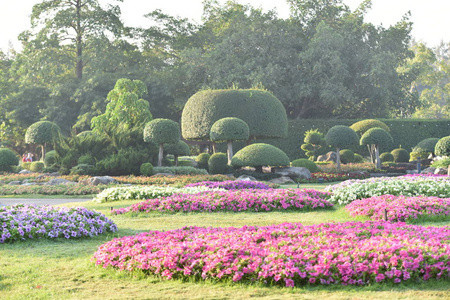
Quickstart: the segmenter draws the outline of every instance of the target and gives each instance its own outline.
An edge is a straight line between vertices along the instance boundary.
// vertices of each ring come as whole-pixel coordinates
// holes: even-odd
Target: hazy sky
[[[450,0],[372,0],[373,5],[367,16],[367,21],[377,25],[381,24],[385,27],[397,23],[406,12],[411,11],[411,19],[414,23],[412,35],[416,40],[425,42],[430,47],[437,45],[441,41],[450,42]],[[142,16],[158,8],[166,13],[199,21],[202,14],[202,0],[124,0],[122,4],[122,19],[127,26],[145,26],[149,22]],[[15,49],[19,48],[17,37],[19,33],[30,28],[30,13],[33,5],[40,2],[40,0],[0,0],[0,49],[7,51],[11,42]],[[282,0],[238,0],[239,3],[248,3],[255,7],[261,7],[265,10],[276,9],[280,17],[287,17],[289,13],[288,5]],[[343,0],[353,10],[363,0]],[[223,4],[227,0],[218,0]],[[100,0],[104,4],[107,0]]]

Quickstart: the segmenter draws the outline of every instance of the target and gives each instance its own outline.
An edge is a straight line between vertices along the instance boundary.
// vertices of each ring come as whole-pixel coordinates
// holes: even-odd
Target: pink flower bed
[[[241,228],[208,228],[188,227],[164,232],[152,231],[115,239],[100,246],[92,258],[97,265],[130,271],[142,269],[146,274],[155,274],[167,279],[184,278],[242,281],[273,283],[291,287],[295,285],[318,284],[364,285],[375,282],[388,282],[399,283],[403,281],[427,280],[431,278],[450,278],[450,226],[442,227],[427,227],[397,223],[368,221],[364,222],[330,223],[307,226],[295,222],[263,227],[246,226]]]
[[[314,190],[282,189],[272,189],[266,190],[250,189],[248,190],[208,191],[195,194],[177,194],[167,197],[151,199],[123,208],[112,210],[112,214],[121,214],[129,212],[145,212],[158,211],[181,212],[207,212],[230,211],[238,212],[243,211],[253,211],[258,212],[262,211],[285,210],[305,210],[331,207],[334,205],[326,200],[331,193]]]
[[[394,222],[401,221],[405,221],[418,218],[422,216],[449,216],[450,212],[450,198],[444,198],[420,196],[411,197],[388,195],[381,195],[354,201],[346,206],[346,210],[353,216],[359,216],[357,215],[367,216],[375,220],[380,220],[384,219],[385,210],[387,210],[387,216],[388,220]]]

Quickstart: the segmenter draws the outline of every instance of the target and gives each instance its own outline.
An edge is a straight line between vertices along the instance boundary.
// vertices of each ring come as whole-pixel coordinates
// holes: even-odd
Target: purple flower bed
[[[270,189],[270,187],[266,184],[261,182],[257,182],[241,180],[231,181],[233,180],[227,180],[229,181],[215,182],[209,181],[205,181],[189,184],[184,187],[193,187],[204,186],[210,188],[220,188],[228,190],[247,189]]]
[[[314,190],[282,189],[272,189],[266,190],[250,189],[248,190],[208,191],[202,192],[195,194],[175,194],[171,196],[146,200],[146,201],[134,204],[128,207],[112,210],[112,214],[123,214],[129,212],[146,212],[157,211],[180,212],[207,212],[230,211],[238,212],[241,211],[252,211],[257,212],[279,210],[306,210],[331,207],[334,205],[327,201],[331,193]]]
[[[98,235],[109,231],[113,232],[117,231],[117,226],[103,214],[80,207],[75,208],[55,207],[47,205],[43,206],[29,205],[16,205],[7,207],[0,207],[0,243],[7,243],[20,240],[44,238],[62,238],[71,239],[89,236],[90,237]]]
[[[409,174],[401,176],[399,177],[411,177],[415,178],[420,177],[449,177],[448,175],[438,174],[427,173],[425,174]]]
[[[384,211],[387,210],[387,219],[392,222],[402,221],[406,221],[423,217],[449,216],[450,212],[450,198],[444,198],[420,196],[412,197],[388,195],[382,195],[354,201],[346,206],[346,210],[353,216],[361,215],[370,217],[371,219],[378,220],[382,220],[384,217]]]
[[[362,222],[331,223],[306,226],[299,223],[291,223],[262,227],[247,226],[240,228],[208,228],[188,227],[164,232],[152,231],[112,240],[99,247],[92,259],[98,265],[130,271],[142,270],[147,274],[155,274],[168,279],[177,278],[186,278],[241,281],[273,283],[289,287],[308,284],[319,284],[364,285],[376,282],[386,282],[399,283],[405,281],[427,280],[431,278],[450,278],[450,226],[442,227],[428,227],[396,223],[367,221]]]

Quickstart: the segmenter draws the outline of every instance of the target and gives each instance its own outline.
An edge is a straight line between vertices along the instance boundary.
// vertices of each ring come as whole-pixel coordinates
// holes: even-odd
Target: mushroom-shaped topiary
[[[262,166],[286,166],[290,164],[289,158],[283,151],[276,147],[268,144],[262,143],[257,143],[245,147],[239,151],[234,155],[232,159],[231,164],[234,168],[237,168],[246,166],[255,167],[257,172],[262,172]]]
[[[249,140],[249,128],[246,122],[238,118],[232,117],[226,117],[228,118],[223,118],[215,122],[212,126],[210,132],[210,140],[216,142],[227,142],[227,150],[228,164],[230,164],[233,156],[232,142],[235,140]]]
[[[180,140],[177,141],[179,142],[172,144],[166,144],[164,145],[164,149],[167,154],[171,154],[174,155],[174,160],[175,166],[178,166],[178,157],[181,156],[185,156],[190,154],[190,149],[188,145],[184,142]]]
[[[391,145],[393,142],[392,136],[385,130],[381,128],[373,128],[371,129],[370,129],[364,133],[360,140],[360,144],[363,145],[371,145],[375,150],[375,159],[376,167],[380,169],[381,169],[381,161],[379,155],[379,146],[382,145]]]
[[[372,128],[381,128],[387,131],[388,132],[390,132],[390,128],[383,122],[375,119],[367,119],[355,123],[350,126],[360,137],[368,130]],[[375,150],[371,145],[367,145],[368,149],[371,159],[372,163],[375,163]]]
[[[336,125],[329,129],[329,130],[325,136],[325,139],[328,145],[332,146],[336,148],[336,158],[337,170],[340,171],[340,149],[358,143],[358,136],[356,132],[348,126],[340,125]]]
[[[436,143],[435,148],[435,154],[439,156],[450,156],[450,136],[447,136],[442,138]]]
[[[178,123],[168,119],[154,119],[146,124],[144,129],[143,136],[145,142],[152,142],[159,145],[158,167],[162,167],[163,151],[164,150],[163,145],[166,143],[171,143],[173,144],[178,142],[180,138],[180,131]]]
[[[48,143],[56,143],[60,140],[61,136],[60,129],[58,125],[52,122],[48,121],[39,121],[29,126],[26,131],[25,138],[25,143],[32,143],[41,145],[42,153],[41,161],[44,161],[46,152],[46,147]]]
[[[15,153],[11,150],[7,148],[0,148],[0,171],[2,171],[11,172],[13,166],[17,166],[19,162],[18,158]]]

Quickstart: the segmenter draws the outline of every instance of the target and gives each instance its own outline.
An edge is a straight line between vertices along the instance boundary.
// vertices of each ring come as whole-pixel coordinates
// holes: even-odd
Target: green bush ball
[[[31,162],[30,167],[30,169],[29,170],[33,172],[42,172],[44,168],[45,167],[44,162],[40,162],[38,161],[36,162]]]
[[[354,152],[348,149],[342,149],[344,150],[340,150],[340,159],[342,163],[346,164],[354,162],[355,155]]]
[[[180,133],[179,124],[171,120],[167,119],[154,119],[146,124],[144,128],[143,137],[145,142],[152,142],[156,144],[173,143],[177,143],[180,138]]]
[[[430,153],[434,153],[436,144],[438,143],[440,139],[438,138],[428,138],[421,141],[414,147],[413,146],[412,152],[419,153],[426,153],[426,152]],[[424,158],[424,156],[420,156],[423,158]]]
[[[312,161],[307,159],[301,158],[299,159],[297,159],[292,162],[292,167],[302,167],[306,168],[312,173],[319,172],[320,170],[315,162]]]
[[[208,161],[208,169],[210,174],[226,174],[228,171],[228,159],[226,154],[218,152],[219,153],[212,154]]]
[[[364,161],[364,157],[361,155],[357,153],[355,153],[354,158],[354,162],[357,163],[362,163]]]
[[[46,167],[49,167],[54,165],[57,164],[58,161],[57,158],[58,157],[56,151],[54,150],[52,150],[47,152],[44,159],[44,163]]]
[[[153,174],[153,169],[154,169],[152,164],[147,162],[148,163],[145,163],[141,164],[140,169],[140,174],[143,176],[152,176]]]
[[[409,155],[408,151],[402,148],[398,148],[391,151],[391,153],[394,158],[394,162],[399,163],[404,163],[409,162]]]
[[[379,128],[383,129],[389,133],[390,129],[384,122],[374,119],[367,119],[355,123],[350,126],[357,134],[361,136],[367,131],[370,129],[375,128]]]
[[[357,134],[354,130],[347,126],[341,125],[336,125],[329,129],[329,130],[325,136],[325,139],[328,145],[335,147],[342,148],[355,144],[357,144],[359,139]]]
[[[11,172],[13,166],[17,166],[19,162],[18,158],[14,152],[8,148],[0,148],[0,171]]]
[[[220,119],[213,124],[210,131],[210,141],[220,142],[240,140],[249,140],[249,128],[247,124],[242,120],[238,118],[232,117],[229,117]]]
[[[394,162],[394,156],[389,152],[385,152],[381,154],[380,157],[381,162]]]
[[[195,161],[197,162],[198,166],[199,169],[203,169],[208,170],[208,162],[210,158],[210,155],[207,153],[201,153],[196,157]]]
[[[234,168],[238,168],[246,166],[254,167],[271,166],[285,166],[290,165],[290,161],[287,155],[283,151],[276,147],[268,144],[262,143],[256,143],[245,147],[239,151],[234,155],[232,159],[231,164]]]
[[[450,136],[447,136],[442,138],[436,143],[435,148],[435,154],[439,156],[450,156]]]

